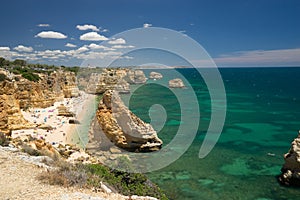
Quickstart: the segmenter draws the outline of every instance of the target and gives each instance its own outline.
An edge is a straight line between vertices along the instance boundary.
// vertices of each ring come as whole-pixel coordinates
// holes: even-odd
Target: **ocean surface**
[[[225,122],[221,136],[212,151],[204,159],[199,159],[198,154],[208,128],[211,116],[211,101],[207,87],[197,70],[193,69],[185,69],[169,70],[165,69],[143,70],[148,78],[150,71],[158,71],[165,77],[160,80],[148,80],[147,84],[142,86],[132,86],[133,93],[129,95],[123,95],[122,98],[126,100],[130,109],[141,118],[147,122],[151,123],[158,132],[159,137],[164,141],[164,146],[168,144],[175,136],[182,124],[187,123],[181,119],[181,102],[187,103],[189,99],[188,92],[192,92],[196,94],[200,112],[200,118],[192,118],[195,123],[199,123],[199,127],[193,142],[182,156],[167,167],[147,174],[151,180],[159,185],[171,199],[177,199],[181,200],[188,199],[200,200],[229,199],[283,199],[295,199],[300,198],[300,189],[283,187],[277,181],[276,176],[280,174],[280,170],[284,162],[283,155],[289,150],[291,141],[296,137],[300,128],[300,68],[224,68],[219,70],[224,82],[227,98],[227,110]],[[177,78],[180,73],[185,79],[186,89],[170,89],[164,86],[172,78]],[[161,107],[163,107],[167,116],[164,125],[160,123]],[[195,116],[195,110],[187,109],[186,113]],[[175,93],[183,95],[185,99],[178,99]],[[157,104],[161,106],[152,106]]]

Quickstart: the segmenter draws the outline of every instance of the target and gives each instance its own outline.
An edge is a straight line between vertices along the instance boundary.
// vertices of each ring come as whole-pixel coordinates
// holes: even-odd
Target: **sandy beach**
[[[37,124],[37,126],[50,126],[54,129],[50,130],[42,129],[38,127],[30,129],[26,129],[16,130],[12,131],[12,137],[15,138],[19,136],[26,135],[30,135],[36,138],[44,139],[48,142],[54,145],[59,143],[64,144],[78,144],[78,140],[74,140],[74,135],[78,134],[76,130],[79,127],[89,122],[85,115],[95,109],[95,100],[96,96],[91,94],[86,93],[81,91],[79,97],[71,98],[65,98],[61,101],[55,102],[53,106],[45,108],[30,108],[29,110],[25,111],[22,110],[22,113],[25,119],[32,123]],[[75,117],[58,116],[58,108],[62,103],[67,109],[75,114]],[[80,124],[70,124],[69,122],[70,118],[72,120],[78,120]]]

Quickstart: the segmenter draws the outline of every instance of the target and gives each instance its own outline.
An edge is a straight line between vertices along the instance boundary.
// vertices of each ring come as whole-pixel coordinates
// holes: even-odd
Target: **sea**
[[[300,67],[264,67],[248,68],[222,68],[218,69],[224,84],[226,96],[226,116],[220,137],[211,151],[203,158],[199,158],[199,150],[204,141],[211,120],[212,108],[212,98],[206,82],[201,75],[201,71],[193,68],[172,69],[148,69],[144,70],[147,77],[152,70],[161,73],[164,78],[157,80],[148,80],[146,84],[132,86],[132,93],[121,96],[127,103],[129,108],[138,116],[146,122],[151,123],[166,146],[171,143],[180,130],[182,134],[187,134],[186,139],[192,139],[192,143],[186,149],[178,147],[178,151],[183,151],[182,155],[167,166],[147,173],[148,177],[162,189],[170,199],[187,200],[215,200],[219,199],[264,200],[270,199],[283,200],[300,198],[300,188],[286,187],[279,184],[277,179],[284,161],[283,155],[287,153],[294,138],[297,137],[300,126]],[[187,88],[167,88],[168,80],[180,77],[182,78]],[[179,126],[192,122],[197,125],[195,134],[191,136],[188,129],[183,133]],[[182,118],[182,112],[193,117]],[[186,145],[184,137],[180,137],[182,145]],[[195,94],[196,100],[192,98],[189,94]],[[195,103],[199,107],[195,110]],[[190,131],[195,131],[192,127]]]

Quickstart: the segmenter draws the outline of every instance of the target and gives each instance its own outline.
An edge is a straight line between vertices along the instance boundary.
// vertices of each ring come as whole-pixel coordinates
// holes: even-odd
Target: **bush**
[[[40,79],[40,77],[36,74],[29,72],[24,72],[23,74],[22,72],[22,77],[30,81],[38,82]]]
[[[6,80],[7,79],[6,75],[1,73],[0,76],[0,82]]]
[[[0,133],[0,145],[3,146],[7,146],[9,144],[9,140],[5,134],[1,132]]]

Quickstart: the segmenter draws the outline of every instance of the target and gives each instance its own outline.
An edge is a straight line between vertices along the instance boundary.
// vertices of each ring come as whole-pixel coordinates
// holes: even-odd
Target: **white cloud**
[[[86,33],[80,36],[80,40],[91,41],[101,41],[108,40],[108,38],[104,37],[106,36],[101,35],[96,32],[88,32],[90,33]]]
[[[88,30],[99,31],[99,27],[98,29],[95,25],[90,25],[87,24],[83,25],[77,25],[76,28],[80,30]]]
[[[49,24],[39,24],[36,26],[41,27],[49,27],[51,25]]]
[[[133,48],[136,46],[128,45],[115,45],[113,46],[112,47],[112,48],[117,49],[122,49],[129,48]]]
[[[75,51],[78,53],[84,52],[90,50],[85,46],[83,46],[79,48]]]
[[[34,37],[46,38],[57,39],[63,39],[67,38],[67,36],[61,33],[52,31],[43,31],[39,33]]]
[[[110,30],[106,29],[103,29],[99,32],[108,32]]]
[[[69,43],[68,43],[64,46],[72,48],[77,47],[77,45]]]
[[[270,66],[281,66],[288,65],[286,66],[296,65],[300,65],[300,48],[295,48],[297,49],[289,49],[267,50],[262,50],[244,51],[234,52],[230,54],[224,54],[214,59],[215,62],[221,65],[243,65]]]
[[[144,23],[143,26],[144,28],[148,28],[152,26],[152,24],[148,23]]]
[[[109,44],[117,45],[118,44],[126,44],[126,42],[123,38],[119,38],[114,40],[108,41]]]
[[[109,50],[112,51],[116,49],[110,48],[102,45],[94,44],[96,43],[91,43],[91,44],[87,46],[91,49],[98,49]]]
[[[8,47],[0,47],[0,51],[10,51],[10,48]]]
[[[32,52],[33,50],[33,48],[31,47],[26,47],[22,45],[19,45],[13,49],[20,52]]]

